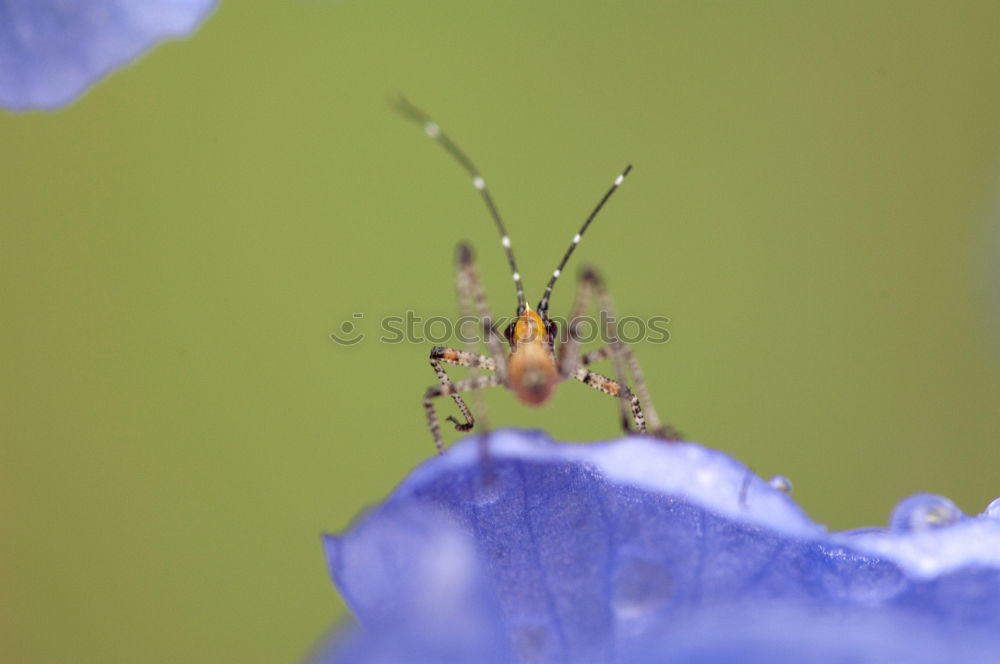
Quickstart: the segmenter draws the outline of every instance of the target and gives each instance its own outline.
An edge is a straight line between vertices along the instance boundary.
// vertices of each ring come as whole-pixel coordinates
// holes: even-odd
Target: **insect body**
[[[522,402],[531,405],[541,405],[550,397],[560,379],[557,363],[553,351],[553,335],[549,334],[546,323],[539,314],[526,307],[515,322],[511,342],[512,352],[508,361],[508,384]]]
[[[623,429],[632,431],[630,423],[634,423],[636,431],[674,440],[680,436],[671,427],[662,425],[649,397],[641,370],[630,348],[617,338],[614,325],[613,305],[601,278],[595,270],[588,268],[582,272],[574,305],[568,320],[567,338],[557,348],[558,324],[548,316],[549,300],[554,286],[589,225],[631,170],[630,165],[618,176],[575,235],[557,268],[553,272],[535,310],[528,306],[508,233],[483,179],[473,163],[429,116],[402,99],[399,104],[400,111],[422,125],[426,134],[440,144],[466,171],[483,199],[500,235],[516,289],[518,301],[517,315],[504,332],[510,351],[505,353],[476,272],[471,247],[463,243],[458,246],[458,291],[461,313],[479,317],[489,355],[443,347],[431,348],[430,363],[441,383],[428,389],[423,400],[429,427],[439,454],[444,448],[434,402],[438,397],[451,396],[465,421],[450,416],[446,419],[459,431],[470,431],[474,425],[474,418],[461,393],[502,385],[513,391],[520,401],[531,406],[540,406],[550,397],[559,383],[572,378],[616,398]],[[596,350],[580,355],[579,328],[594,298],[603,313],[605,344]],[[462,366],[489,372],[452,383],[442,364]],[[616,380],[592,371],[588,365],[609,358],[614,362]],[[635,384],[635,393],[624,384],[627,370]]]

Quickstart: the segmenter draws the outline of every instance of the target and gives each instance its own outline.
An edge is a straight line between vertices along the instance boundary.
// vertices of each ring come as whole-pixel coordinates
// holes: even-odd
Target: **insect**
[[[553,272],[535,310],[528,305],[508,233],[484,179],[474,164],[426,113],[402,99],[398,102],[398,111],[422,125],[426,135],[440,144],[464,169],[482,198],[499,233],[516,290],[518,303],[516,317],[503,332],[510,352],[505,352],[479,280],[471,247],[461,242],[457,250],[457,284],[461,314],[479,317],[489,355],[446,347],[432,347],[429,361],[440,383],[427,389],[423,399],[428,425],[439,454],[445,451],[434,401],[444,395],[452,398],[464,421],[451,416],[446,418],[460,433],[472,430],[476,419],[460,394],[499,386],[512,390],[520,401],[531,406],[540,406],[548,400],[559,383],[569,379],[576,380],[617,399],[622,428],[630,433],[632,421],[637,432],[648,433],[670,440],[680,439],[673,427],[663,425],[650,399],[641,370],[630,348],[616,337],[614,322],[613,305],[602,278],[592,267],[582,270],[574,304],[568,319],[566,338],[556,347],[559,331],[557,323],[548,316],[550,296],[569,259],[594,219],[631,171],[631,164],[621,172],[576,233],[557,268]],[[579,328],[594,298],[603,313],[605,344],[594,351],[580,354]],[[489,372],[453,382],[444,369],[445,363]],[[614,362],[616,380],[592,371],[588,365],[609,358]],[[626,386],[624,378],[627,369],[636,385],[634,392]]]

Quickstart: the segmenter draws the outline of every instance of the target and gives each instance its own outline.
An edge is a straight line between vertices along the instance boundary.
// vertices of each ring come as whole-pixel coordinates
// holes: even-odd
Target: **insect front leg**
[[[682,435],[670,425],[660,423],[656,412],[648,396],[648,392],[645,385],[644,377],[632,350],[628,345],[621,343],[621,349],[634,380],[637,392],[646,394],[645,400],[648,405],[647,411],[650,415],[648,419],[656,424],[649,425],[651,432],[658,437],[673,441],[682,440]],[[580,364],[585,367],[612,356],[614,351],[614,346],[610,343],[599,348],[581,355],[579,359]]]
[[[682,440],[682,434],[670,425],[659,422],[658,416],[650,401],[642,372],[633,352],[628,345],[621,343],[621,348],[627,364],[633,377],[638,392],[646,394],[645,400],[648,405],[646,411],[650,413],[649,422],[655,421],[655,426],[650,424],[650,429],[654,435],[671,441]],[[580,362],[584,367],[612,356],[614,349],[613,344],[607,344],[601,347],[580,356]]]
[[[631,432],[629,410],[637,432],[643,433],[647,432],[646,420],[638,396],[630,391],[623,383],[589,370],[585,367],[581,366],[576,369],[571,377],[610,396],[616,397],[621,405],[622,428],[627,432]]]
[[[431,351],[429,361],[439,380],[442,385],[452,385],[450,378],[442,366],[442,362],[458,366],[464,366],[472,368],[482,368],[489,371],[495,371],[495,363],[491,358],[477,353],[441,347],[434,347]],[[464,432],[471,430],[475,421],[473,415],[460,395],[453,392],[451,395],[466,422],[460,422],[453,416],[446,417],[447,421],[454,423],[456,430]]]
[[[583,271],[570,319],[567,340],[560,348],[560,366],[562,374],[597,387],[594,383],[588,382],[587,376],[600,376],[585,369],[588,365],[610,357],[614,363],[618,386],[627,392],[625,384],[625,371],[627,367],[635,386],[635,395],[630,392],[620,400],[620,411],[624,429],[628,429],[629,416],[625,404],[627,400],[639,431],[649,430],[655,435],[671,440],[680,440],[680,434],[668,425],[663,425],[649,395],[642,370],[631,348],[618,339],[615,327],[615,313],[613,303],[601,277],[595,270],[588,268]],[[578,329],[591,301],[595,296],[605,324],[604,332],[607,343],[598,349],[578,356],[579,344]],[[639,426],[640,419],[644,422],[644,427]]]
[[[497,375],[484,375],[458,381],[453,383],[449,381],[438,386],[429,387],[424,396],[423,401],[429,427],[439,454],[443,454],[444,450],[443,442],[440,432],[440,428],[433,400],[438,397],[446,395],[456,397],[456,401],[466,417],[470,428],[472,424],[471,415],[458,393],[482,389],[502,384]],[[456,428],[463,426],[454,418],[448,418],[456,423]]]

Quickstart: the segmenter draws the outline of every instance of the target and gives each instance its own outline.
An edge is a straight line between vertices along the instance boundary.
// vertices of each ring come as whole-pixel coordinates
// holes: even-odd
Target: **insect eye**
[[[556,322],[552,320],[546,321],[546,325],[548,340],[550,346],[554,345],[555,340],[558,335],[558,326]]]
[[[512,321],[505,329],[504,335],[510,345],[513,346],[514,344],[514,338],[516,327],[516,321]]]

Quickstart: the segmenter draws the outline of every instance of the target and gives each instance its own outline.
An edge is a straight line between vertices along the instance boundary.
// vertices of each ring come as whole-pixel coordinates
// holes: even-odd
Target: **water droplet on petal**
[[[497,502],[503,493],[499,481],[488,479],[481,479],[474,484],[473,494],[471,502],[479,506],[489,505]]]
[[[906,576],[896,564],[883,560],[869,559],[861,563],[861,559],[832,556],[825,565],[819,566],[817,579],[830,594],[831,598],[842,598],[858,604],[873,606],[880,604],[904,591],[909,585]]]
[[[792,490],[792,483],[787,477],[781,476],[775,476],[769,480],[769,485],[776,490],[790,496]]]
[[[510,489],[511,484],[508,473],[499,473],[492,469],[487,470],[478,470],[467,477],[466,481],[462,483],[461,490],[463,497],[470,503],[479,507],[484,507],[496,503],[506,491]]]
[[[904,500],[896,506],[890,518],[889,525],[892,530],[903,531],[928,530],[946,527],[954,524],[961,520],[963,515],[960,509],[951,501],[945,497],[933,494],[917,494]]]
[[[847,538],[860,537],[865,537],[871,535],[880,535],[888,532],[888,528],[878,527],[863,527],[841,532],[840,535]]]
[[[639,558],[629,557],[621,561],[614,572],[612,584],[612,606],[616,614],[623,619],[636,619],[659,607],[670,597],[674,585],[670,573],[660,564]]]
[[[518,656],[518,661],[527,662],[542,662],[549,661],[552,655],[550,651],[552,647],[550,632],[542,625],[531,623],[520,623],[511,626],[511,644],[514,651]]]
[[[986,508],[982,514],[984,516],[995,519],[1000,519],[1000,497],[992,501]]]

